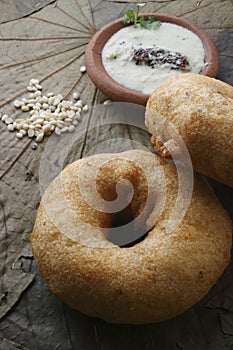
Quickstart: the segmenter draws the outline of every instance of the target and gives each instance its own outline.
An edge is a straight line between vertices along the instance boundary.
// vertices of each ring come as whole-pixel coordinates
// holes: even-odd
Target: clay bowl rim
[[[121,85],[111,78],[106,71],[102,63],[102,49],[109,38],[117,31],[125,27],[125,26],[122,22],[122,17],[109,23],[96,32],[89,42],[85,51],[85,64],[88,75],[94,84],[107,96],[113,100],[116,101],[133,103],[142,105],[146,105],[147,101],[150,96],[149,94],[145,94],[125,87]],[[146,13],[142,15],[146,18],[150,16],[155,16],[159,21],[177,24],[192,31],[200,37],[206,53],[205,60],[208,64],[199,74],[200,74],[215,78],[217,75],[219,67],[219,61],[218,52],[216,47],[212,40],[205,31],[201,29],[193,23],[184,19],[174,16],[158,13]]]

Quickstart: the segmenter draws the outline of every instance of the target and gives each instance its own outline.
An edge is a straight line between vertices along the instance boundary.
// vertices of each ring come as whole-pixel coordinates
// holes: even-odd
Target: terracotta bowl
[[[94,35],[87,46],[85,53],[85,63],[88,75],[95,85],[110,98],[115,101],[129,102],[144,105],[146,105],[149,95],[125,87],[119,84],[110,77],[106,71],[102,63],[102,50],[105,44],[112,35],[120,29],[125,27],[122,23],[122,18],[109,23],[98,31]],[[218,53],[215,45],[208,35],[202,30],[192,23],[186,20],[173,16],[156,13],[147,13],[142,15],[146,18],[149,16],[155,16],[159,21],[173,23],[184,27],[192,31],[199,36],[203,44],[206,53],[205,60],[209,64],[202,70],[201,74],[211,77],[216,77],[218,71],[219,65]]]

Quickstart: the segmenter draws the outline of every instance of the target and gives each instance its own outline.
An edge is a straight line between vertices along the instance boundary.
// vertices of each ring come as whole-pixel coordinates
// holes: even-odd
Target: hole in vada
[[[98,169],[98,173],[96,177],[96,187],[101,199],[104,199],[106,208],[105,217],[105,221],[101,223],[106,230],[104,230],[104,235],[108,241],[123,248],[131,247],[145,239],[149,232],[147,227],[146,222],[153,208],[153,203],[148,204],[148,186],[147,179],[142,169],[134,162],[128,159],[116,158],[105,163]],[[112,205],[118,204],[116,206],[117,209],[109,212],[109,208],[116,208]]]
[[[135,229],[135,218],[130,204],[126,208],[119,212],[112,215],[112,219],[111,221],[112,225],[108,232],[107,236],[107,240],[114,244],[115,244],[122,248],[128,248],[133,246],[138,243],[139,243],[145,239],[149,232],[147,229],[146,223],[142,223]]]

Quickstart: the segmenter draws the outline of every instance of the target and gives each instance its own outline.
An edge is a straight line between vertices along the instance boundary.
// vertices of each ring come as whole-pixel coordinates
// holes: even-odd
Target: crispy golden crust
[[[169,153],[166,149],[166,144],[169,140],[169,135],[165,135],[164,131],[158,130],[158,124],[163,120],[170,122],[174,125],[183,139],[192,159],[194,169],[204,175],[233,187],[233,87],[221,81],[202,75],[192,73],[177,76],[168,80],[153,92],[147,103],[146,124],[153,136],[152,143],[156,150],[166,157],[169,157]]]
[[[114,323],[148,323],[166,320],[183,312],[203,297],[215,283],[226,267],[230,259],[232,225],[226,213],[207,184],[202,177],[196,176],[191,203],[179,227],[170,232],[166,231],[171,213],[175,206],[178,188],[175,165],[165,163],[153,154],[142,151],[130,151],[117,154],[103,154],[76,161],[70,165],[53,181],[44,194],[39,209],[31,239],[32,250],[38,266],[53,293],[74,308],[91,316],[98,317]],[[95,173],[97,167],[96,184],[103,197],[105,185],[113,201],[116,183],[124,177],[133,183],[135,194],[132,204],[135,208],[137,200],[139,208],[145,195],[151,191],[153,195],[147,210],[146,218],[141,216],[148,224],[156,213],[162,193],[161,188],[165,183],[167,192],[163,208],[157,221],[155,220],[148,236],[141,242],[129,248],[121,248],[106,240],[102,227],[110,227],[111,215],[92,208],[85,202],[91,199],[93,191],[88,184],[89,175]],[[79,176],[81,174],[86,187],[85,200],[83,199]],[[140,216],[136,225],[140,224]],[[149,188],[152,182],[153,188]]]

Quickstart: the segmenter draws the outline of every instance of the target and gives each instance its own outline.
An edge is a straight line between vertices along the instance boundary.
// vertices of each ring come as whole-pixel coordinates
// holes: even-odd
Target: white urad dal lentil
[[[16,136],[19,139],[23,139],[24,136],[31,138],[35,137],[35,141],[38,143],[43,142],[44,136],[50,136],[54,131],[56,135],[60,135],[65,132],[73,132],[79,121],[80,121],[82,112],[86,112],[89,110],[89,106],[79,99],[79,94],[75,91],[73,95],[75,102],[63,99],[61,94],[56,95],[52,92],[47,93],[47,95],[42,96],[42,85],[40,85],[38,79],[31,79],[27,88],[29,95],[28,99],[24,97],[20,100],[15,100],[13,104],[15,108],[19,109],[23,112],[29,112],[29,117],[27,118],[22,117],[14,120],[6,114],[0,115],[0,119],[6,124],[8,132],[17,131]],[[37,149],[36,143],[32,144],[32,149]]]
[[[128,26],[115,33],[106,43],[102,51],[102,61],[106,71],[116,82],[128,88],[148,94],[151,94],[153,90],[170,76],[178,74],[186,74],[178,70],[173,70],[167,65],[158,65],[153,68],[146,65],[136,65],[131,59],[132,51],[141,47],[146,48],[150,48],[154,45],[166,50],[174,52],[178,52],[187,57],[190,64],[191,72],[198,73],[205,67],[205,51],[201,40],[195,33],[181,26],[175,24],[163,22],[161,26],[155,30],[148,30],[140,27]]]

